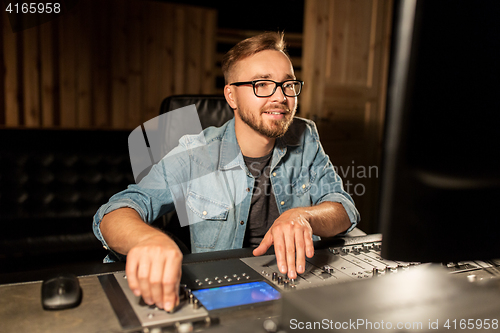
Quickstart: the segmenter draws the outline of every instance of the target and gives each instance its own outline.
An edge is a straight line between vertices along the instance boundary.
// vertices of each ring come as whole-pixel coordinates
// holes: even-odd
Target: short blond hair
[[[223,57],[221,65],[226,84],[229,84],[229,76],[235,64],[239,61],[243,59],[265,50],[274,50],[282,52],[288,57],[289,57],[286,51],[286,43],[284,39],[284,33],[280,32],[268,32],[251,37],[241,41],[228,51]]]

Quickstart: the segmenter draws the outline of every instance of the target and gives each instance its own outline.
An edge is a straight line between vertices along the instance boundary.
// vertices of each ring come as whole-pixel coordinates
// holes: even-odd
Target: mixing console
[[[121,272],[113,274],[124,293],[135,314],[143,326],[152,326],[165,323],[166,322],[179,322],[203,320],[208,317],[208,313],[206,309],[200,306],[199,303],[183,286],[180,291],[180,305],[171,313],[159,309],[155,306],[150,306],[145,303],[140,296],[135,296],[130,289],[124,272]]]
[[[357,280],[362,280],[412,270],[421,263],[393,261],[381,258],[382,238],[380,234],[346,238],[341,245],[315,250],[314,258],[306,258],[306,270],[294,280],[279,272],[274,255],[214,260],[200,263],[184,264],[180,292],[180,303],[173,313],[168,313],[153,306],[149,306],[130,291],[124,272],[101,276],[101,283],[124,329],[143,327],[155,328],[164,327],[177,327],[180,332],[183,324],[190,327],[195,323],[210,325],[214,317],[214,305],[219,312],[236,306],[265,304],[268,300],[280,298],[280,293],[335,284]],[[469,281],[500,277],[499,262],[474,261],[470,262],[451,263],[446,266],[451,274],[464,274]],[[202,302],[211,302],[209,307]]]
[[[381,235],[372,235],[357,239],[360,243],[338,247],[332,247],[328,249],[316,250],[313,258],[306,258],[306,268],[303,274],[298,275],[297,279],[288,279],[286,275],[280,273],[273,255],[267,256],[243,258],[242,261],[254,270],[277,287],[284,290],[289,289],[302,289],[345,282],[356,280],[365,279],[380,275],[397,273],[399,271],[408,270],[417,265],[419,263],[411,263],[387,260],[380,257],[381,245]]]

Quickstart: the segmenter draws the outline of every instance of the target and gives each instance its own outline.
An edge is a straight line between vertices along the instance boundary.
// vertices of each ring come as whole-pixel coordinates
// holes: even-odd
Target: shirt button
[[[306,186],[304,183],[302,186],[303,190]]]
[[[240,225],[244,225],[244,221],[240,221]]]
[[[276,176],[276,172],[273,172],[272,175],[275,176]]]
[[[205,216],[208,214],[207,211],[203,211],[202,214]]]
[[[280,204],[283,205],[286,203],[283,201],[281,201]]]
[[[246,188],[246,191],[249,192],[250,192],[250,188]]]

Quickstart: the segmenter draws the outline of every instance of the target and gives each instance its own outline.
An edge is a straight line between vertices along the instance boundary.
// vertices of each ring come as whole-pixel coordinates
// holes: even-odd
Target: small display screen
[[[262,302],[276,300],[280,298],[280,293],[270,285],[263,281],[258,281],[254,282],[198,290],[191,291],[207,310],[213,310]]]

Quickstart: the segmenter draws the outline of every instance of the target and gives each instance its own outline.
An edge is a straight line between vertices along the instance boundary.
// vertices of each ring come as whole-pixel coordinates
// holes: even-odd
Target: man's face
[[[257,132],[270,138],[276,138],[285,134],[293,119],[296,109],[297,101],[297,97],[289,97],[284,95],[282,90],[279,86],[271,97],[257,97],[254,93],[252,84],[239,86],[231,86],[233,92],[233,96],[236,106],[235,113],[244,123]],[[282,52],[271,50],[266,50],[241,60],[235,64],[231,77],[231,83],[235,82],[250,81],[260,79],[267,79],[279,82],[295,78],[292,66],[289,60]]]

